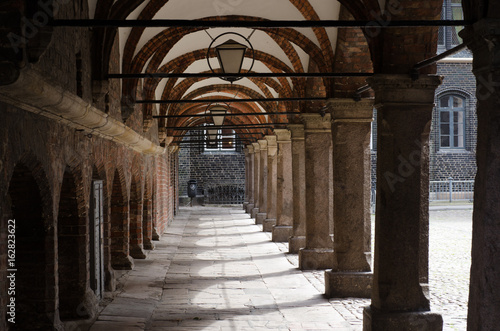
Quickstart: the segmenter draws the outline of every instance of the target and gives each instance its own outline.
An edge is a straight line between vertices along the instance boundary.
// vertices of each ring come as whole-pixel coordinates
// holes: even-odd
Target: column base
[[[248,202],[244,202],[243,205],[243,210],[247,211],[246,210],[246,209],[249,203]]]
[[[246,211],[247,214],[251,214],[253,209],[254,209],[254,204],[250,203],[246,206],[245,212]]]
[[[300,249],[305,248],[306,244],[306,237],[304,236],[293,236],[288,239],[289,244],[289,253],[294,254],[298,254],[300,250]]]
[[[332,269],[334,266],[334,253],[333,249],[310,249],[304,248],[299,251],[299,269],[304,270],[311,270]]]
[[[292,226],[274,226],[273,230],[272,231],[272,241],[275,242],[288,242],[292,234],[293,229]]]
[[[330,270],[325,272],[325,296],[328,298],[345,298],[349,297],[360,298],[371,298],[373,277],[373,273],[369,272],[352,272],[334,271]]]
[[[105,266],[105,289],[103,290],[110,292],[114,292],[116,289],[116,280],[114,272],[114,269],[108,264],[106,265]]]
[[[251,218],[252,218],[256,219],[257,217],[258,212],[259,214],[259,208],[253,208],[251,212]]]
[[[121,255],[113,258],[112,256],[112,267],[117,270],[132,270],[134,265],[133,259],[130,255],[125,256]]]
[[[370,331],[403,330],[434,331],[442,331],[443,325],[443,320],[441,315],[429,311],[425,312],[416,312],[392,313],[382,312],[375,310],[371,307],[365,307],[363,314],[363,331]]]
[[[264,222],[267,217],[267,213],[257,213],[255,220],[255,224],[264,224]]]
[[[130,256],[135,259],[145,259],[146,257],[146,255],[143,249],[142,245],[131,245],[129,249],[130,251]]]
[[[155,249],[155,245],[152,241],[148,240],[145,240],[143,244],[145,250],[153,250]]]
[[[276,219],[265,219],[263,225],[263,231],[266,232],[272,232],[273,228],[276,224]]]

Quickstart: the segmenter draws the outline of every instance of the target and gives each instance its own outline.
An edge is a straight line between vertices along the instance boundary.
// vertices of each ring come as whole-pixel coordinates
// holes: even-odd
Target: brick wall
[[[197,180],[198,188],[198,194],[202,194],[201,190],[207,188],[212,185],[223,184],[233,184],[244,185],[245,181],[245,156],[241,151],[231,152],[203,152],[198,149],[182,148],[179,154],[179,196],[187,196],[187,181],[191,179]]]

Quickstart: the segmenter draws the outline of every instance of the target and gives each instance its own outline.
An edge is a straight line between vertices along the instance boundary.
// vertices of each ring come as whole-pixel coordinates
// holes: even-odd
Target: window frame
[[[203,152],[214,153],[236,152],[236,135],[235,130],[231,129],[217,129],[217,147],[215,148],[209,147],[207,143],[209,135],[208,134],[209,126],[206,126],[205,132],[206,136],[206,139],[203,146]],[[232,148],[224,148],[224,139],[230,139],[227,141],[231,142]],[[232,134],[223,134],[223,130],[230,130]]]
[[[466,118],[467,114],[467,98],[460,94],[451,92],[452,93],[445,93],[438,96],[436,109],[437,111],[438,145],[440,151],[451,151],[455,150],[459,151],[463,151],[467,149],[467,134],[466,130],[467,126],[467,122]],[[462,123],[458,122],[462,127],[462,131],[461,140],[462,146],[456,146],[455,141],[456,136],[460,137],[461,136],[455,133],[455,121],[453,116],[455,112],[462,112]],[[442,113],[446,112],[448,113],[448,134],[442,134]],[[453,107],[453,98],[459,98],[462,102],[462,107]],[[449,136],[449,146],[443,146],[442,141],[443,136]],[[442,107],[442,99],[446,97],[448,98],[448,107]],[[458,145],[460,145],[459,141]]]
[[[439,33],[442,37],[442,44],[438,36],[438,53],[443,52],[452,48],[463,42],[458,34],[464,27],[454,26],[444,26],[439,28]],[[462,4],[457,2],[451,2],[454,0],[444,0],[442,9],[441,18],[443,20],[453,20],[453,14],[454,8],[458,7],[462,9],[462,20],[464,16]],[[455,34],[457,35],[458,43],[453,43],[453,35]]]

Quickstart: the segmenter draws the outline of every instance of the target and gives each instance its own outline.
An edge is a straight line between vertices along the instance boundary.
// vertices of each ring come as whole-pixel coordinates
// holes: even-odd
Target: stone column
[[[254,207],[254,193],[255,189],[254,188],[255,184],[254,179],[254,170],[255,172],[254,161],[255,157],[254,146],[251,144],[247,146],[248,152],[248,157],[249,155],[247,167],[248,165],[248,177],[247,181],[248,185],[248,204],[245,209],[248,214],[252,214],[251,213]]]
[[[268,154],[267,163],[268,170],[267,175],[267,201],[266,218],[263,223],[263,231],[267,232],[271,232],[276,223],[277,184],[277,143],[275,135],[269,135],[264,138],[267,140],[267,156]]]
[[[260,190],[260,182],[261,170],[260,163],[261,165],[260,158],[260,147],[259,143],[252,143],[252,145],[254,149],[254,156],[253,161],[254,159],[254,207],[251,212],[251,217],[255,219],[257,218],[257,213],[259,212]]]
[[[468,330],[496,330],[500,324],[499,304],[500,292],[500,221],[500,172],[500,112],[500,19],[483,19],[465,29],[461,34],[465,42],[470,42],[469,47],[473,53],[473,69],[477,82],[477,114],[478,118],[476,159],[477,163],[477,174],[475,179],[472,241],[472,261],[470,279],[470,287],[467,318]],[[493,6],[489,12],[499,10]]]
[[[407,75],[379,75],[367,79],[375,92],[375,102],[378,113],[377,120],[378,134],[376,224],[374,275],[371,306],[364,310],[364,330],[442,330],[442,316],[430,312],[429,300],[421,283],[427,283],[428,251],[429,145],[429,135],[435,91],[442,79],[437,76],[422,76],[414,81]]]
[[[249,160],[250,156],[248,147],[244,148],[245,160],[245,193],[243,205],[243,210],[247,211],[246,210],[249,203]]]
[[[293,233],[293,193],[292,170],[292,157],[291,134],[289,130],[283,129],[275,129],[274,131],[276,135],[278,147],[277,166],[277,201],[276,206],[277,220],[276,225],[272,231],[272,241],[277,242],[288,242]]]
[[[371,272],[371,222],[370,215],[371,161],[370,140],[371,124],[373,116],[373,100],[365,100],[357,102],[351,99],[331,99],[329,103],[332,120],[332,134],[334,154],[333,163],[334,202],[333,206],[334,216],[334,260],[337,264],[336,268],[325,272],[325,293],[327,297],[355,297],[370,298],[373,276]]]
[[[293,224],[292,235],[289,240],[289,253],[298,254],[300,249],[305,247],[306,222],[305,187],[306,189],[305,174],[305,149],[304,128],[304,124],[289,124],[288,127],[291,133],[292,151],[292,177],[293,183],[292,187],[293,195]]]
[[[299,251],[299,267],[301,270],[314,269],[326,269],[334,267],[333,244],[330,234],[330,189],[331,185],[330,180],[331,150],[332,144],[330,114],[326,114],[323,118],[320,114],[312,114],[309,113],[301,115],[304,123],[305,131],[305,144],[306,214],[306,246]]]
[[[267,184],[268,168],[267,161],[268,157],[267,152],[267,140],[263,139],[264,140],[257,140],[260,147],[260,167],[259,190],[259,211],[256,217],[256,224],[263,224],[265,219],[267,218]]]

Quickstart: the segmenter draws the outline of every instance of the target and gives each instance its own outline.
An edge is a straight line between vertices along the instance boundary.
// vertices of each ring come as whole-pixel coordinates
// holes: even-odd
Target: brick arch
[[[176,42],[186,35],[195,32],[204,30],[200,28],[183,29],[181,28],[170,28],[161,32],[147,42],[130,63],[124,61],[122,72],[138,72],[142,70],[144,66],[149,60],[148,69],[149,72],[156,71],[158,67],[168,52],[170,48],[174,46]],[[318,65],[324,72],[328,71],[328,67],[324,61],[321,50],[311,41],[306,37],[294,29],[273,29],[259,28],[258,30],[264,31],[270,35],[273,35],[293,42],[303,49]],[[138,81],[132,79],[123,86],[124,94],[131,94]],[[249,17],[231,16],[227,16],[222,19],[249,19]],[[218,18],[207,18],[207,20],[215,20]],[[126,49],[125,52],[130,51]]]
[[[177,72],[182,72],[186,70],[188,66],[198,60],[201,60],[206,58],[207,49],[202,49],[189,53],[187,53],[170,61],[158,69],[156,72],[168,73],[172,71]],[[289,73],[294,71],[278,59],[271,55],[257,50],[255,53],[255,59],[264,62],[269,69],[273,72],[281,72],[281,71]],[[153,99],[156,93],[156,89],[161,79],[146,79],[143,89],[143,99]],[[292,83],[294,87],[293,91],[288,88],[286,89],[295,95],[303,93],[304,79],[292,78]],[[166,99],[178,80],[173,78],[169,79],[162,93],[162,98]],[[153,105],[145,105],[143,114],[147,123],[152,122],[147,120],[152,118]],[[280,78],[280,83],[284,86],[289,86],[288,80],[284,78]],[[301,67],[295,67],[297,69],[304,71]],[[289,45],[294,52],[296,51]]]
[[[142,227],[143,209],[143,194],[141,177],[139,172],[140,168],[136,165],[141,161],[136,160],[132,163],[137,166],[133,168],[133,172],[130,190],[129,210],[130,223],[129,232],[130,234],[129,238],[130,254],[134,259],[145,259],[146,257],[143,251],[143,240],[142,235],[143,231]]]
[[[114,173],[112,182],[111,201],[110,205],[111,209],[110,215],[111,235],[111,264],[114,269],[125,270],[130,270],[133,266],[133,261],[129,254],[129,200],[127,194],[127,187],[126,180],[123,170],[117,168]]]
[[[366,39],[361,29],[339,29],[337,36],[337,44],[333,68],[333,72],[373,72],[373,65],[371,59],[370,50]],[[338,98],[348,98],[352,97],[358,88],[366,84],[366,78],[362,77],[339,77],[332,79],[333,85],[332,91],[328,94]],[[354,18],[343,5],[340,10],[339,20],[353,20]]]
[[[62,177],[58,210],[57,228],[59,289],[59,311],[61,320],[66,320],[85,319],[90,317],[90,307],[85,307],[87,284],[87,233],[87,213],[85,192],[81,166],[74,168],[67,166]]]
[[[40,163],[32,153],[28,152],[20,158],[7,176],[9,182],[5,193],[7,197],[2,197],[2,230],[8,230],[8,219],[15,219],[15,231],[16,257],[14,267],[21,271],[16,274],[16,326],[21,329],[51,329],[60,323],[58,315],[54,314],[57,309],[56,280],[54,227],[53,196],[47,177]],[[7,241],[3,240],[0,244],[1,256],[6,256]],[[7,279],[5,268],[0,273],[2,277],[1,284]],[[8,288],[2,286],[1,291],[3,299],[7,297],[4,292]],[[5,312],[2,307],[1,312]]]
[[[437,49],[438,27],[408,27],[406,28],[400,28],[380,29],[369,34],[365,28],[365,35],[368,35],[368,39],[375,73],[394,74],[409,74],[414,64],[429,58],[436,54]],[[413,20],[417,18],[421,20],[439,20],[442,8],[442,0],[433,0],[429,1],[419,0],[399,0],[396,2],[386,1],[386,11],[390,14],[385,17],[386,20]],[[422,74],[434,74],[436,71],[436,65],[432,65],[420,70]],[[373,15],[371,19],[376,19]]]
[[[143,235],[143,245],[144,249],[149,250],[154,249],[153,238],[152,240],[153,220],[153,200],[153,176],[148,174],[154,173],[151,171],[146,171],[146,176],[144,180],[144,185],[143,208],[143,221],[142,225]]]

